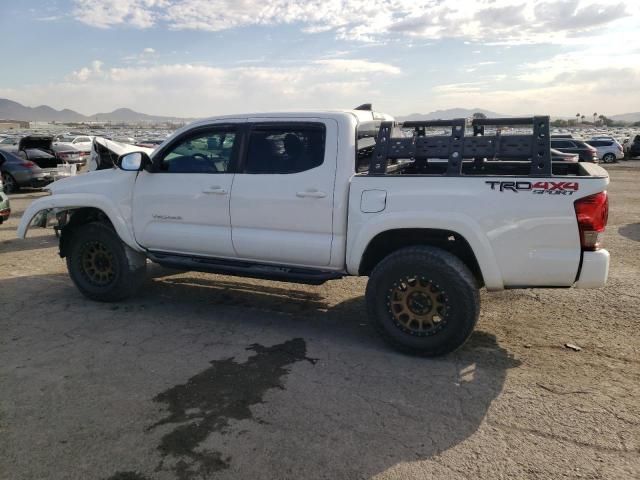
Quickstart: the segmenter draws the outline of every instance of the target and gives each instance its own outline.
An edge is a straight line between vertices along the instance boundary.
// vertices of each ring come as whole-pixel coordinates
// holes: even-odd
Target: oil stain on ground
[[[118,472],[107,479],[108,480],[150,480],[149,478],[139,473],[135,472]]]
[[[210,362],[210,367],[190,378],[186,383],[175,386],[157,395],[153,400],[166,405],[168,412],[167,416],[152,426],[150,430],[167,425],[176,426],[163,436],[158,447],[162,459],[156,471],[171,469],[179,480],[187,480],[206,477],[216,471],[228,468],[230,458],[222,456],[220,452],[200,449],[200,445],[212,432],[221,431],[232,421],[252,418],[251,406],[262,403],[265,393],[272,388],[283,388],[283,378],[294,363],[305,360],[315,364],[315,360],[306,357],[306,344],[303,339],[297,338],[270,347],[254,344],[247,348],[255,352],[245,363],[238,363],[232,358]],[[114,476],[110,480],[146,478],[144,477],[124,477],[121,472],[120,477]]]

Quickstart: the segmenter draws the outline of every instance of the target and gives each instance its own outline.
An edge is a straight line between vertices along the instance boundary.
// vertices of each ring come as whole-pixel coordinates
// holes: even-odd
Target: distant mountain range
[[[98,113],[88,116],[79,113],[70,109],[56,110],[49,106],[43,105],[36,107],[27,107],[19,103],[6,99],[0,99],[0,119],[30,121],[80,122],[110,122],[141,123],[151,123],[174,122],[179,123],[193,120],[190,119],[166,116],[161,116],[149,115],[137,112],[127,108],[120,108],[108,113]]]
[[[482,113],[489,118],[502,117],[511,117],[514,115],[506,115],[478,108],[473,109],[457,108],[451,108],[453,109],[439,110],[430,113],[422,114],[416,113],[405,116],[396,117],[398,121],[434,120],[440,119],[444,120],[448,120],[456,118],[469,118],[475,113]],[[630,123],[640,121],[640,112],[628,113],[608,116],[611,120]],[[552,116],[552,118],[574,119],[575,116],[558,117]],[[586,115],[586,120],[590,121],[592,118]]]
[[[628,113],[616,115],[612,115],[610,118],[615,121],[629,122],[630,123],[636,122],[640,121],[640,112],[635,112],[633,113]]]
[[[149,115],[126,108],[120,108],[108,113],[98,113],[87,116],[69,109],[58,110],[46,105],[35,107],[28,107],[10,100],[0,98],[0,119],[28,121],[52,121],[64,123],[73,122],[158,123],[169,122],[180,123],[195,120],[191,118],[185,118],[166,116]],[[409,115],[396,117],[398,121],[433,120],[441,119],[446,120],[457,118],[469,118],[475,113],[482,113],[490,118],[511,116],[479,108],[470,109],[462,108],[452,108],[443,110],[438,110],[428,113],[414,113]],[[640,112],[609,116],[613,121],[635,122],[640,121]]]
[[[469,118],[475,113],[482,113],[490,118],[501,117],[508,117],[511,115],[506,115],[479,108],[472,109],[458,108],[450,108],[452,109],[440,110],[424,114],[414,113],[409,115],[396,117],[397,120],[402,122],[407,121],[432,120],[449,120],[457,118]]]

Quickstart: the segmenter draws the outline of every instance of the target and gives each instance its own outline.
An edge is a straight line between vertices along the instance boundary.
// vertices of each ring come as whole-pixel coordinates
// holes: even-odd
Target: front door
[[[233,257],[234,252],[231,240],[231,229],[229,211],[229,201],[233,178],[233,165],[237,156],[238,134],[237,127],[230,124],[219,124],[193,129],[178,137],[155,156],[153,172],[142,171],[137,177],[133,203],[133,217],[134,233],[138,243],[149,250],[202,256]]]
[[[337,138],[337,121],[321,119],[312,119],[271,122],[267,119],[254,120],[248,133],[247,146],[234,180],[231,199],[232,240],[236,252],[240,258],[291,265],[314,266],[329,266],[331,256],[334,186],[336,172]]]

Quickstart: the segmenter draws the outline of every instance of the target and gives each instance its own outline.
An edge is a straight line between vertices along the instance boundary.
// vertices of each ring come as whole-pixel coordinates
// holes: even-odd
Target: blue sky
[[[4,41],[0,96],[31,106],[46,104],[90,114],[126,106],[146,113],[196,117],[236,112],[325,108],[348,108],[371,101],[377,109],[399,115],[453,107],[484,108],[507,114],[590,115],[594,112],[610,115],[640,110],[640,7],[632,0],[611,1],[575,0],[550,1],[486,0],[327,0],[321,1],[281,0],[51,0],[17,1],[0,1],[0,20]]]

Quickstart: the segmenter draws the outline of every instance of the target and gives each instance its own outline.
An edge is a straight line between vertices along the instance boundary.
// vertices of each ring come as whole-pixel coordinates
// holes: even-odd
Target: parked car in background
[[[17,155],[26,160],[30,160],[37,164],[40,168],[47,169],[56,168],[60,164],[65,163],[55,156],[45,150],[35,149],[28,149],[22,150],[17,152]]]
[[[589,145],[596,148],[598,156],[604,163],[613,163],[620,159],[624,158],[624,154],[622,145],[612,137],[597,137],[587,141]]]
[[[109,139],[115,142],[127,144],[131,144],[132,145],[136,143],[135,139],[133,137],[121,136],[115,136]]]
[[[52,182],[53,178],[52,174],[44,171],[33,162],[29,160],[26,160],[15,154],[6,150],[0,150],[0,171],[5,193],[12,193],[16,192],[23,187],[40,188],[45,186]]]
[[[37,164],[40,168],[47,169],[54,169],[59,165],[68,162],[65,158],[57,154],[52,148],[52,143],[53,137],[46,135],[30,135],[22,138],[16,147],[4,149],[17,155],[26,160],[30,160]]]
[[[0,225],[9,218],[11,212],[10,205],[10,201],[8,197],[4,191],[4,187],[1,177],[0,180]]]
[[[57,135],[53,140],[52,147],[51,147],[57,157],[64,161],[69,163],[84,164],[88,161],[90,155],[93,137],[85,135],[75,136],[63,136]]]
[[[10,146],[17,145],[19,141],[19,137],[6,137],[1,139],[0,140],[0,148],[4,148],[8,146]]]
[[[562,152],[553,148],[549,151],[551,151],[551,157],[553,162],[564,162],[575,163],[579,162],[579,154],[568,153]]]
[[[62,151],[56,151],[55,156],[64,162],[73,164],[84,165],[87,161],[91,153],[77,150],[64,150]]]
[[[145,139],[135,142],[136,146],[154,149],[155,148],[156,148],[164,142],[164,139]]]
[[[578,154],[580,162],[585,162],[598,163],[599,159],[596,148],[593,147],[583,141],[570,138],[555,138],[551,137],[551,148],[558,150],[561,152],[568,153]]]
[[[74,149],[82,151],[90,151],[93,138],[90,136],[83,135],[81,136],[59,136],[54,138],[53,145],[55,149],[62,147],[63,148],[71,146]]]
[[[632,158],[638,156],[640,156],[640,135],[636,135],[630,143],[629,148],[629,157]]]

